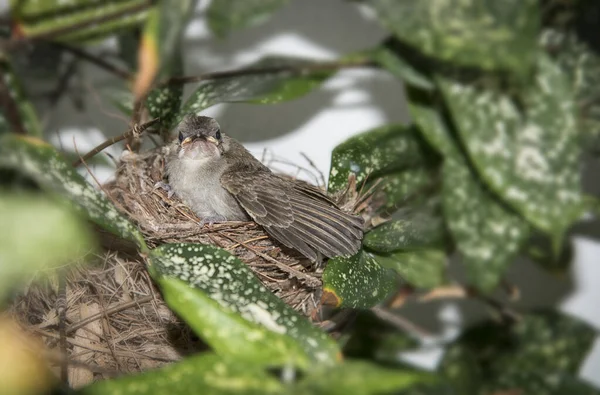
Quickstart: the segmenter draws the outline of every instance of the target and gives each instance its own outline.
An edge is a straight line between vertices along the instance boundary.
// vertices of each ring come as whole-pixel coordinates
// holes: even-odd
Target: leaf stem
[[[104,142],[93,149],[71,164],[75,167],[88,160],[100,152],[108,147],[133,135],[139,135],[145,131],[149,127],[153,125],[158,122],[160,118],[155,118],[141,125],[134,124],[134,127],[130,129],[121,135],[112,138]]]

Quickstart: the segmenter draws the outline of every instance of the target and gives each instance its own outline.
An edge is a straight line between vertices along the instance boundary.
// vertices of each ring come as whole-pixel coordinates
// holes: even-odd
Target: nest
[[[58,358],[56,369],[66,369],[64,353],[67,354],[69,382],[74,388],[115,374],[135,372],[160,367],[206,347],[179,318],[175,316],[165,304],[147,272],[143,260],[132,245],[105,235],[105,251],[94,264],[71,268],[64,275],[66,302],[64,309],[65,320],[61,320],[59,281],[34,282],[25,293],[14,302],[12,309],[13,315],[29,331],[41,336],[50,354]],[[200,227],[200,219],[175,197],[169,198],[167,192],[154,186],[163,179],[165,158],[163,150],[157,149],[143,154],[125,153],[117,169],[115,180],[103,186],[104,191],[120,210],[137,224],[151,248],[164,243],[183,242],[210,244],[226,249],[245,263],[265,286],[291,307],[315,321],[321,319],[320,308],[322,265],[312,263],[297,253],[270,239],[263,229],[253,222],[229,222]],[[345,207],[354,207],[355,197],[345,199]],[[62,324],[66,345],[59,342]]]

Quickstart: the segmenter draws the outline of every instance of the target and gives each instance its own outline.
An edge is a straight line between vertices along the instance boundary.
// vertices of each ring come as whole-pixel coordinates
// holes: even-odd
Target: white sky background
[[[225,132],[241,141],[259,158],[265,148],[279,157],[306,167],[306,161],[299,153],[305,153],[324,174],[328,173],[331,151],[335,146],[354,134],[391,122],[408,122],[408,117],[401,84],[384,72],[369,70],[346,70],[333,77],[320,89],[298,100],[277,105],[218,105],[203,113],[217,118]],[[252,62],[267,54],[282,54],[330,60],[342,54],[375,46],[386,33],[364,16],[354,4],[343,0],[292,0],[289,5],[277,12],[269,22],[261,26],[240,31],[223,40],[213,38],[202,18],[194,18],[186,33],[185,57],[186,75],[195,75],[209,71],[232,69]],[[549,300],[559,304],[563,310],[600,328],[600,244],[590,239],[578,238],[575,244],[576,251],[572,280],[553,277],[524,262],[514,266],[509,276],[521,289],[523,306],[541,306]],[[83,114],[76,112],[69,100],[62,100],[54,111],[44,122],[52,134],[54,143],[69,147],[75,138],[79,151],[84,152],[111,136],[121,135],[128,127],[124,120],[111,118],[106,114],[118,112],[92,93],[85,97],[87,112]],[[433,306],[409,306],[400,310],[400,314],[446,337],[455,335],[457,325],[484,317],[481,312],[476,313],[468,306],[447,303]],[[582,376],[600,387],[600,340],[582,369]],[[403,356],[404,358],[434,368],[442,351],[428,346],[428,351]],[[95,86],[103,84],[110,76],[87,64],[82,71],[86,80],[92,80]],[[96,175],[103,181],[112,173],[109,169],[94,168]],[[112,146],[109,152],[118,157],[121,146]],[[0,0],[0,10],[6,6],[6,0]],[[444,325],[434,324],[440,318]]]

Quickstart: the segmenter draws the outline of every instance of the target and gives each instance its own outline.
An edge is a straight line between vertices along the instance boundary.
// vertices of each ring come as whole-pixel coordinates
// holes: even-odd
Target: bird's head
[[[220,129],[220,126],[216,120],[212,118],[204,116],[198,116],[194,114],[190,114],[185,117],[178,126],[178,140],[177,142],[179,158],[186,158],[195,160],[218,159],[225,151],[224,136]]]

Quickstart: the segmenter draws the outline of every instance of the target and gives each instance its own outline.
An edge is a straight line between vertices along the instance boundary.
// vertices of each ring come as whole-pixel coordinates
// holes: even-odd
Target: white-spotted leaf
[[[329,260],[323,274],[323,303],[340,307],[369,308],[384,300],[397,288],[398,280],[390,270],[381,266],[371,254],[361,251],[352,257],[336,257]]]
[[[188,323],[219,352],[249,359],[271,358],[273,362],[290,362],[307,365],[308,361],[331,365],[337,360],[339,350],[335,343],[306,319],[289,307],[261,284],[244,263],[224,250],[211,246],[192,244],[167,244],[153,250],[151,258],[154,268],[161,277],[160,284],[165,287],[167,301],[172,308],[185,318]],[[230,336],[239,337],[231,341]]]
[[[479,174],[492,189],[539,229],[559,237],[571,223],[581,215],[582,205],[580,178],[579,144],[575,108],[572,91],[563,72],[546,57],[541,56],[534,85],[524,91],[525,117],[521,117],[520,113],[508,97],[491,91],[480,91],[470,86],[440,79],[440,83],[462,140]]]
[[[448,228],[456,243],[466,267],[469,282],[483,291],[491,291],[501,279],[506,269],[527,239],[529,231],[527,223],[519,216],[500,202],[486,187],[471,170],[466,159],[459,150],[446,125],[438,112],[427,106],[411,102],[410,111],[425,137],[444,157],[442,168],[442,202],[444,214]]]
[[[248,72],[237,75],[219,78],[203,82],[190,96],[183,105],[178,118],[179,122],[187,113],[197,113],[215,104],[225,102],[250,102],[266,104],[278,103],[303,96],[318,86],[334,72],[330,70],[310,69],[315,62],[300,58],[278,56],[280,57],[266,57],[246,68]]]
[[[398,273],[399,277],[407,283],[417,288],[429,289],[442,285],[445,281],[446,259],[446,254],[443,250],[429,249],[424,249],[413,251],[398,251],[388,254],[374,254],[373,258],[383,267],[391,269]]]
[[[537,51],[537,37],[539,26],[538,0],[507,0],[500,2],[493,0],[470,1],[458,0],[429,1],[415,0],[362,0],[362,2],[373,7],[382,23],[400,39],[410,44],[423,53],[453,63],[478,67],[489,70],[506,69],[524,75],[531,67]]]
[[[342,190],[346,187],[349,174],[355,174],[358,186],[367,178],[376,177],[406,169],[419,167],[427,162],[427,152],[416,129],[402,125],[388,125],[365,132],[349,139],[335,148],[332,154],[328,190],[331,194]]]
[[[51,146],[40,140],[29,138],[24,138],[11,135],[7,135],[0,139],[0,167],[9,168],[21,173],[35,181],[45,190],[56,193],[74,202],[74,207],[99,226],[116,235],[135,242],[142,251],[148,251],[143,237],[138,228],[117,211],[116,207],[100,192],[82,178],[68,162]]]
[[[194,394],[212,394],[216,395],[235,394],[284,394],[284,387],[275,377],[264,370],[259,366],[221,357],[212,353],[204,353],[188,357],[182,361],[158,370],[149,371],[144,373],[96,382],[76,392],[81,395],[102,395],[109,394],[132,395],[156,395],[169,394],[173,395]]]
[[[465,369],[470,366],[470,382],[481,381],[480,393],[500,393],[504,391],[510,391],[529,394],[572,394],[589,393],[576,391],[585,387],[574,379],[598,334],[596,330],[580,320],[551,311],[539,311],[524,317],[512,326],[498,324],[497,322],[485,322],[467,330],[449,350],[442,363],[442,372],[451,378],[461,365],[464,376],[469,375]]]

